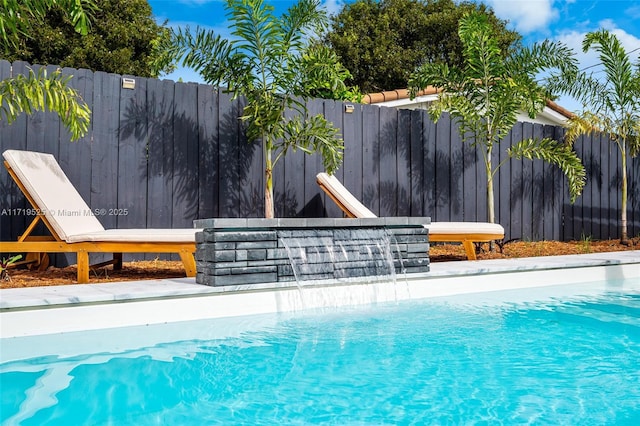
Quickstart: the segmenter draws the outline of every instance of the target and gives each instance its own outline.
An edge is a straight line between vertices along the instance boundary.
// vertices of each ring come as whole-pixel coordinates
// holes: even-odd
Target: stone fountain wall
[[[348,277],[363,277],[375,270],[370,263],[376,259],[367,259],[365,245],[371,242],[361,240],[364,230],[384,230],[391,243],[391,252],[396,273],[429,272],[429,253],[428,231],[423,225],[431,223],[429,218],[415,218],[398,217],[392,218],[340,219],[321,218],[305,219],[202,219],[194,222],[196,228],[203,228],[196,235],[197,283],[212,286],[228,286],[295,281],[294,272],[283,241],[294,239],[315,255],[308,258],[313,263],[301,280],[323,280],[337,278],[326,254],[326,241],[344,248],[350,253],[346,264],[342,261],[340,267],[342,279],[346,273]]]

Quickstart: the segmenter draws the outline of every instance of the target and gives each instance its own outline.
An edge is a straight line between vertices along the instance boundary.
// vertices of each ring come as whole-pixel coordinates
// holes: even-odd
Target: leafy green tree
[[[155,55],[162,54],[154,49],[158,39],[169,36],[169,29],[157,24],[153,17],[151,8],[146,0],[100,0],[98,9],[92,11],[91,32],[83,34],[75,31],[73,23],[74,15],[67,13],[66,5],[62,4],[48,9],[44,17],[26,14],[25,24],[29,26],[28,35],[5,53],[4,59],[11,61],[20,60],[45,65],[52,64],[64,67],[85,68],[93,70],[122,74],[130,74],[145,77],[158,77],[158,72],[153,73],[150,65]],[[171,70],[170,64],[166,70]]]
[[[616,36],[605,30],[587,33],[583,41],[584,53],[592,49],[597,52],[605,72],[604,78],[597,78],[590,74],[581,73],[574,76],[570,75],[563,78],[555,78],[550,85],[556,90],[568,93],[582,103],[584,107],[583,111],[570,120],[566,138],[572,144],[580,135],[595,132],[608,133],[621,154],[621,185],[620,240],[622,244],[629,244],[627,229],[627,159],[636,157],[640,151],[640,54],[634,65],[630,56],[625,50]]]
[[[44,69],[37,73],[32,71],[26,76],[21,75],[0,81],[0,121],[5,120],[11,124],[22,111],[29,114],[37,110],[48,110],[58,114],[63,124],[70,131],[72,140],[82,137],[88,130],[90,119],[90,111],[76,90],[67,86],[69,78],[61,75],[60,71],[48,74]],[[70,24],[79,34],[87,34],[89,27],[89,20],[95,4],[90,0],[2,0],[0,11],[0,40],[4,53],[19,45],[24,38],[29,38],[38,20],[43,21],[47,11],[55,7],[61,7],[67,14]],[[31,19],[23,19],[26,15]]]
[[[495,222],[493,177],[504,162],[494,166],[492,162],[493,149],[515,124],[519,110],[526,111],[532,118],[543,109],[549,96],[549,92],[535,81],[542,71],[558,70],[566,74],[577,74],[577,67],[573,52],[562,44],[547,42],[513,51],[504,58],[495,34],[486,16],[479,13],[471,13],[460,21],[459,36],[463,45],[464,67],[450,67],[446,64],[427,63],[416,70],[410,81],[410,91],[413,97],[422,88],[432,85],[443,90],[436,101],[430,106],[429,113],[436,122],[445,110],[458,119],[460,123],[459,131],[464,141],[468,141],[481,148],[487,179],[487,209],[489,222]],[[524,140],[508,149],[509,157],[539,158],[559,166],[567,177],[572,201],[580,194],[585,182],[585,173],[583,165],[570,146],[545,138]]]
[[[91,11],[96,8],[92,0],[2,0],[0,11],[0,40],[4,46],[3,53],[7,54],[8,49],[17,47],[23,37],[30,38],[30,32],[34,27],[42,24],[47,11],[55,7],[60,7],[66,14],[75,31],[83,35],[87,35],[90,24]]]
[[[228,0],[226,6],[232,30],[232,38],[226,39],[209,31],[198,28],[195,33],[179,30],[174,35],[173,45],[162,47],[171,57],[182,58],[184,64],[197,70],[209,84],[224,85],[236,96],[243,96],[247,99],[242,118],[247,124],[247,135],[250,141],[260,140],[263,148],[265,165],[265,217],[274,218],[272,171],[275,165],[290,150],[301,150],[306,153],[320,152],[325,169],[332,174],[342,162],[343,146],[337,130],[321,115],[309,116],[303,99],[316,95],[320,91],[343,87],[344,70],[328,56],[323,57],[329,62],[317,60],[323,53],[312,40],[313,35],[318,33],[327,22],[324,13],[319,7],[319,0],[301,0],[280,17],[273,16],[273,8],[259,0]]]
[[[464,14],[473,11],[486,15],[494,32],[501,51],[505,52],[520,40],[520,35],[506,29],[506,22],[498,19],[489,7],[469,1],[439,0],[358,0],[345,5],[341,12],[332,18],[331,27],[326,36],[327,42],[336,52],[340,61],[353,76],[349,83],[358,86],[363,93],[406,88],[410,73],[418,66],[427,63],[446,63],[450,66],[462,67],[463,47],[458,34],[458,23]]]

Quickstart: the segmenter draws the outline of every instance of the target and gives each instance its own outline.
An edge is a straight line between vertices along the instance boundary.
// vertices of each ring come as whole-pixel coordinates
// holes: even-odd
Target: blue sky
[[[627,51],[635,51],[631,56],[636,59],[640,54],[640,0],[485,0],[484,3],[491,5],[497,16],[509,22],[509,28],[517,30],[524,38],[525,45],[549,39],[563,42],[576,51],[582,69],[587,67],[597,75],[601,73],[597,67],[598,59],[594,53],[583,54],[581,46],[584,35],[588,32],[600,29],[606,29],[616,34]],[[173,27],[202,26],[209,28],[224,36],[230,32],[226,18],[223,0],[148,0],[159,24],[168,19],[168,25]],[[199,75],[188,69],[181,68],[175,72],[163,77],[168,79],[201,82]],[[339,12],[347,0],[324,0],[323,5],[331,15]],[[276,8],[276,14],[285,10],[296,0],[264,0]],[[570,98],[562,97],[557,102],[571,111],[579,109],[580,105]]]

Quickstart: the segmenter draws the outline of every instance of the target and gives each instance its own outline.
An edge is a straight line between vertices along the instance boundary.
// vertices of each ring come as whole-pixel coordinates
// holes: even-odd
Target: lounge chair
[[[498,224],[479,222],[433,222],[425,226],[429,232],[429,240],[433,242],[461,242],[469,260],[476,260],[476,255],[474,243],[479,242],[488,242],[504,238],[504,228]],[[378,217],[352,195],[341,183],[336,177],[323,172],[318,174],[316,178],[319,185],[349,218],[371,218]]]
[[[45,262],[46,253],[72,252],[77,254],[77,283],[88,283],[90,268],[113,264],[115,269],[122,268],[122,253],[178,253],[181,259],[188,277],[196,275],[196,267],[194,255],[196,229],[115,229],[105,230],[92,211],[82,198],[52,155],[28,151],[8,150],[3,153],[7,170],[32,206],[37,215],[17,241],[1,242],[1,251],[9,253],[28,253],[27,258],[38,264]],[[90,266],[89,261],[89,253],[114,253],[114,260]],[[30,235],[41,220],[52,235],[43,237]]]

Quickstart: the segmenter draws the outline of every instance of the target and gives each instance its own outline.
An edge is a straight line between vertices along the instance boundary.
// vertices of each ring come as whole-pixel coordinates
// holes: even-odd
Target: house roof
[[[396,90],[374,93],[365,94],[361,103],[370,104],[378,104],[396,101],[409,100],[410,97],[408,89],[398,89]],[[575,115],[570,111],[559,105],[553,101],[547,99],[546,104],[548,108],[554,111],[567,119],[571,118]],[[423,97],[429,97],[437,95],[441,90],[432,86],[428,86],[417,93],[416,99]]]

